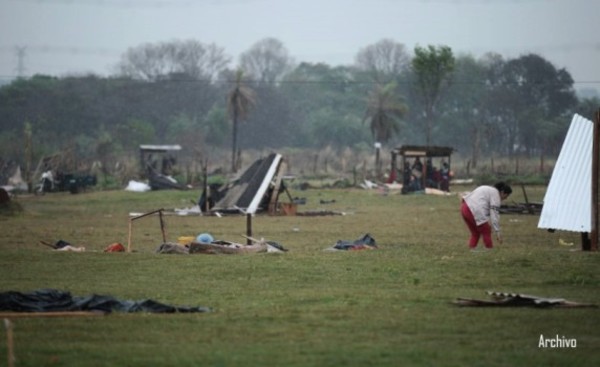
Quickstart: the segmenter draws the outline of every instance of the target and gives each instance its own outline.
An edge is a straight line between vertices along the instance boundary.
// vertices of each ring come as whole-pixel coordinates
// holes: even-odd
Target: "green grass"
[[[275,217],[260,215],[253,218],[254,236],[279,242],[290,251],[282,254],[224,255],[160,255],[153,252],[162,241],[158,218],[150,217],[134,222],[131,253],[102,253],[103,248],[114,242],[128,243],[128,213],[187,207],[199,196],[197,191],[170,191],[139,193],[114,191],[22,197],[12,200],[20,209],[0,212],[0,260],[1,290],[29,291],[41,288],[59,288],[77,295],[106,294],[125,299],[153,299],[168,304],[211,307],[214,312],[197,314],[113,314],[103,317],[77,318],[14,318],[16,366],[533,366],[591,366],[600,364],[600,309],[462,308],[450,303],[457,297],[487,298],[486,290],[510,291],[600,304],[600,254],[580,251],[580,234],[564,232],[550,233],[537,229],[538,215],[502,215],[504,242],[489,253],[473,253],[467,250],[467,230],[460,217],[458,197],[383,195],[376,190],[349,189],[296,191],[291,194],[309,199],[300,211],[324,209],[346,212],[345,216]],[[177,237],[209,232],[217,239],[244,242],[246,217],[193,217],[165,216],[168,241],[176,242]],[[380,246],[376,251],[324,252],[339,239],[354,240],[369,231]],[[539,336],[552,337],[558,335],[577,339],[577,349],[538,349]],[[85,253],[61,253],[38,244],[41,239],[52,243],[59,239],[87,247]],[[529,201],[542,201],[544,187],[527,187]],[[6,362],[6,343],[0,343],[0,363]],[[522,193],[517,187],[511,200],[523,202]],[[573,247],[559,246],[558,239],[574,243]],[[333,204],[321,205],[318,200],[336,200]],[[454,191],[471,189],[454,187]]]

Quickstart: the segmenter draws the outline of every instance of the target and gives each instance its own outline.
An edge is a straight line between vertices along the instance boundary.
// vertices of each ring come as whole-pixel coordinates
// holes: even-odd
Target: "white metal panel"
[[[593,144],[593,122],[575,114],[572,120],[549,183],[544,199],[541,215],[538,224],[538,228],[562,230],[578,232],[590,232],[592,219],[591,204],[591,180]]]
[[[264,196],[276,172],[282,157],[280,154],[276,154],[274,159],[257,192],[257,193],[248,207],[246,211],[247,213],[254,214],[258,208],[260,202]]]

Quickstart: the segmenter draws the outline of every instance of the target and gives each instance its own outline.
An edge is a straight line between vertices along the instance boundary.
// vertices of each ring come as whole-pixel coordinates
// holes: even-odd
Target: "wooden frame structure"
[[[407,160],[411,158],[425,158],[425,160],[431,158],[442,158],[447,159],[448,169],[451,169],[451,156],[455,148],[443,146],[427,146],[405,145],[400,147],[396,148],[391,151],[391,173],[394,173],[398,171],[398,156],[401,156],[401,174],[403,175],[408,168],[408,164]],[[421,185],[424,189],[426,186],[427,172],[427,167],[426,162],[423,162],[423,171],[421,177]]]
[[[163,213],[161,213],[165,210],[161,208],[157,210],[149,212],[129,218],[129,224],[128,239],[127,252],[131,252],[131,239],[132,235],[133,221],[158,213],[159,217],[160,225],[163,241],[164,244],[166,241],[166,234],[164,222],[163,217]]]

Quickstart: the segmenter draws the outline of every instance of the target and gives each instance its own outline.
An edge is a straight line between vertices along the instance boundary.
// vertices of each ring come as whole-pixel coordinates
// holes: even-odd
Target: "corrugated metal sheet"
[[[578,232],[590,232],[592,219],[591,204],[591,184],[593,132],[593,122],[576,114],[573,118],[551,177],[550,182],[544,200],[538,228],[562,230]]]
[[[246,169],[242,175],[237,179],[232,187],[228,188],[225,196],[218,201],[211,210],[217,211],[221,210],[226,211],[243,209],[246,213],[254,214],[257,210],[266,194],[270,184],[278,170],[282,157],[280,154],[273,153],[266,157],[259,159]]]

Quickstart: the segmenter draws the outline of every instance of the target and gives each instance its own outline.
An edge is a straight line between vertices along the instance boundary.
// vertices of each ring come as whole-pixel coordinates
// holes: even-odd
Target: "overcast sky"
[[[283,43],[295,61],[324,62],[332,66],[352,64],[359,49],[385,38],[390,38],[405,45],[411,53],[416,45],[448,45],[456,54],[469,53],[477,57],[487,52],[497,52],[510,59],[531,52],[540,54],[559,68],[567,68],[580,88],[592,87],[600,90],[600,0],[277,0],[0,0],[0,80],[10,79],[19,73],[18,49],[24,50],[22,69],[25,75],[41,73],[59,76],[91,72],[101,75],[111,74],[120,57],[128,48],[150,43],[178,40],[194,39],[206,44],[213,43],[224,48],[237,64],[238,55],[263,38],[274,37]]]

